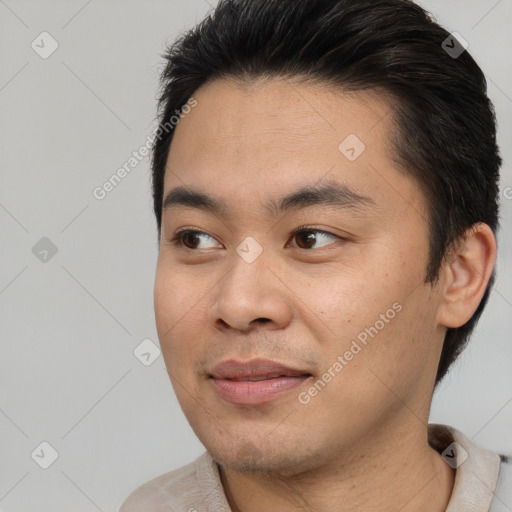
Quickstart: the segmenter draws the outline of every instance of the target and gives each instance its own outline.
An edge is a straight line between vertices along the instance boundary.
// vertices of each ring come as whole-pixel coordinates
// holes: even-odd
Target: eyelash
[[[199,249],[193,249],[183,246],[182,242],[183,240],[183,235],[190,233],[203,234],[207,235],[208,237],[213,238],[209,234],[199,230],[186,228],[176,232],[174,237],[169,240],[170,243],[186,250],[195,251]],[[292,239],[298,235],[305,233],[312,232],[321,233],[337,239],[341,241],[345,241],[345,239],[335,234],[306,225],[304,225],[299,227],[292,232],[290,237]],[[313,249],[302,249],[310,251]]]

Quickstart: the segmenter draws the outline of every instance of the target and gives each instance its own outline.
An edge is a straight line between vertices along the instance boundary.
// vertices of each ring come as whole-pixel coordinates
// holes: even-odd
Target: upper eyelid
[[[307,225],[303,225],[293,230],[291,234],[295,234],[299,232],[306,231],[314,231],[322,233],[333,236],[334,237],[341,238],[340,236],[333,233],[329,231],[319,228],[314,227]]]

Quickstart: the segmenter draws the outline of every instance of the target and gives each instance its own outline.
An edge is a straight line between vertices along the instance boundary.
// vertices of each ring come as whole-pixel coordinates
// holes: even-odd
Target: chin
[[[281,439],[275,438],[272,442],[268,438],[257,441],[239,439],[236,443],[233,437],[226,442],[203,443],[215,462],[224,469],[235,472],[244,473],[271,473],[286,477],[295,476],[314,469],[323,463],[323,458],[320,453],[312,451],[311,447],[307,448],[302,442],[293,442],[289,437],[286,443]]]

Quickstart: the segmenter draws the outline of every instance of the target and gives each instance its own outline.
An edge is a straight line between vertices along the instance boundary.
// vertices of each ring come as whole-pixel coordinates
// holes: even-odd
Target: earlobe
[[[450,254],[443,266],[443,282],[442,295],[438,311],[438,323],[446,327],[455,328],[462,326],[469,320],[477,308],[483,296],[494,267],[497,250],[496,241],[493,231],[487,224],[479,223],[471,227]]]

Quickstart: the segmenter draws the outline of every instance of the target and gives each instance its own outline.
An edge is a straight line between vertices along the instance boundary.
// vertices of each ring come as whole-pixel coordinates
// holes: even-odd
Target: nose
[[[210,311],[210,321],[217,329],[224,330],[234,329],[243,332],[247,332],[264,325],[266,329],[282,329],[290,323],[292,316],[290,292],[279,275],[276,265],[272,265],[264,251],[256,260],[249,263],[237,254],[233,254],[233,265],[216,290],[215,302]]]

